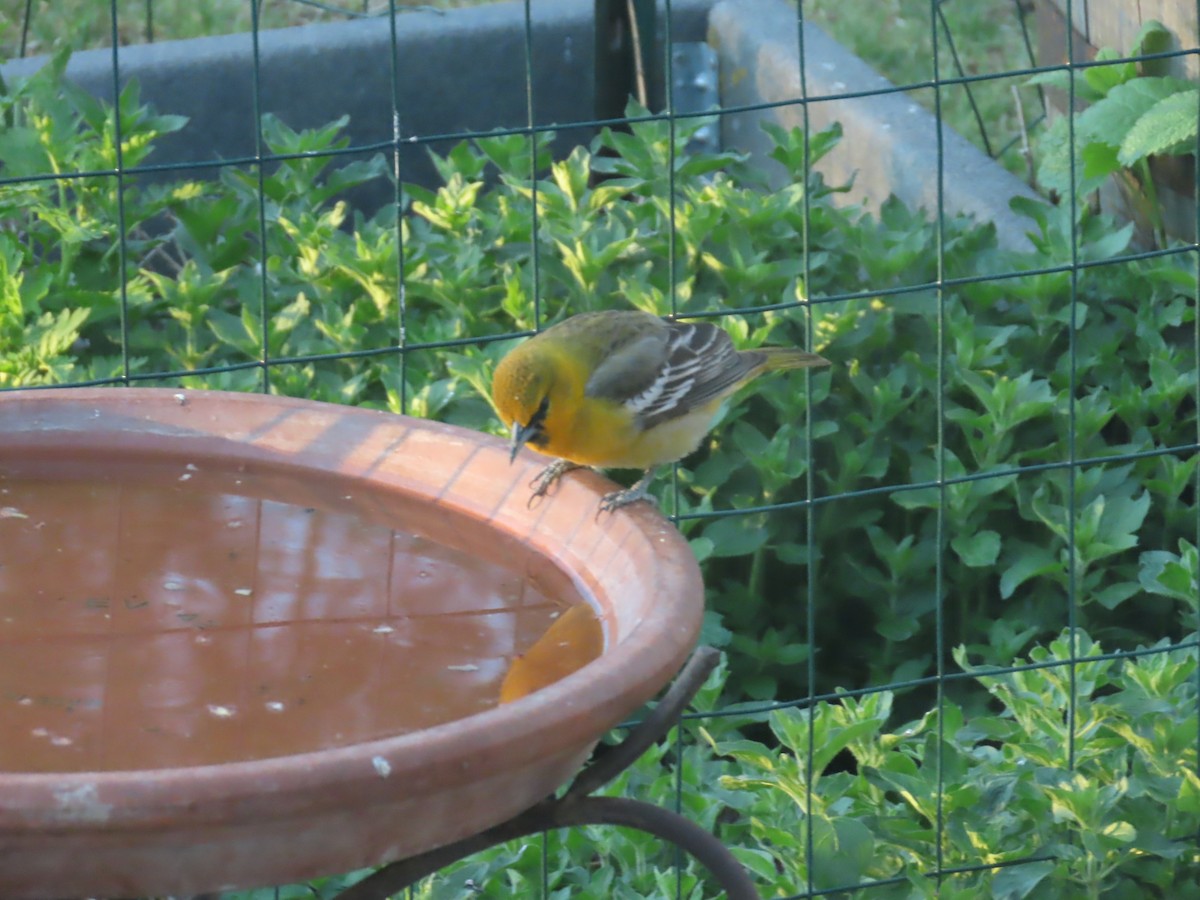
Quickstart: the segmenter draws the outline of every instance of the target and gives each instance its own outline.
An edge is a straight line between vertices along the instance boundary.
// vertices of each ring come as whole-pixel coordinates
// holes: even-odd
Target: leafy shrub
[[[945,898],[1192,897],[1200,871],[1196,837],[1200,821],[1200,783],[1196,758],[1198,662],[1194,634],[1188,650],[1148,647],[1145,654],[1116,660],[1080,631],[1073,650],[1066,632],[997,675],[970,663],[965,647],[954,652],[974,691],[984,688],[993,699],[990,711],[969,717],[953,702],[893,729],[894,692],[882,691],[815,704],[811,712],[788,705],[769,713],[770,742],[747,740],[738,732],[756,717],[730,708],[713,716],[727,672],[718,669],[698,697],[700,742],[653,749],[603,793],[635,797],[682,812],[720,837],[754,876],[764,897],[805,896],[810,889],[860,898]],[[720,896],[707,873],[688,857],[675,868],[670,850],[655,839],[627,829],[590,826],[512,842],[455,864],[415,890],[418,898],[457,900],[539,895],[545,858],[549,896],[581,900],[677,896],[692,900]],[[362,872],[316,883],[285,897],[332,897]],[[239,900],[271,900],[275,894],[260,891],[234,895]],[[1076,659],[1073,683],[1067,666]]]
[[[960,665],[1005,664],[1038,641],[1060,656],[1067,623],[1118,651],[1192,635],[1196,620],[1196,275],[1185,254],[1124,259],[1132,231],[1091,215],[1031,204],[1033,252],[1001,251],[990,229],[952,218],[936,224],[892,201],[874,212],[834,206],[835,190],[804,169],[839,137],[776,132],[774,157],[797,175],[793,186],[770,193],[748,161],[733,153],[677,155],[694,124],[638,123],[553,162],[546,137],[483,136],[436,159],[441,187],[402,186],[403,203],[368,216],[349,207],[344,192],[368,184],[394,189],[383,157],[340,159],[342,122],[300,133],[269,117],[262,125],[271,167],[225,169],[216,181],[151,182],[146,176],[76,175],[116,168],[115,112],[63,84],[64,57],[0,97],[0,160],[0,387],[130,380],[273,392],[401,411],[480,428],[496,428],[486,397],[490,371],[510,335],[577,311],[630,305],[660,313],[715,315],[740,346],[808,342],[835,362],[831,370],[770,379],[729,405],[722,424],[662,495],[704,565],[710,611],[707,638],[729,652],[728,697],[766,699],[893,684],[894,691],[774,716],[771,748],[713,728],[714,748],[685,750],[684,803],[707,826],[729,808],[726,836],[757,873],[789,890],[859,878],[907,878],[905,890],[927,890],[922,871],[1043,854],[1043,861],[961,877],[1011,896],[1129,884],[1163,888],[1195,862],[1175,839],[1197,824],[1183,787],[1197,761],[1173,736],[1195,729],[1194,681],[1160,673],[1153,701],[1135,710],[1138,665],[1190,672],[1195,651],[1077,670],[1077,696],[1108,741],[1082,755],[1092,733],[1077,736],[1075,768],[1048,755],[1065,738],[1043,718],[1061,692],[1062,670],[980,678],[997,689],[991,701],[959,678],[945,683],[939,744],[929,745],[939,648],[958,644]],[[123,165],[145,162],[157,137],[184,125],[143,108],[132,85],[119,98]],[[810,722],[820,736],[819,817],[802,822],[796,785]],[[645,845],[611,839],[629,890],[662,891],[663,868],[647,861]],[[599,878],[584,837],[565,836],[550,867],[569,882]],[[657,800],[675,781],[662,750],[617,787]],[[504,889],[524,891],[525,860],[505,860]],[[1010,798],[1011,814],[979,820],[975,803]],[[944,785],[942,850],[930,825],[937,784]],[[704,894],[703,874],[686,867],[684,897]],[[493,877],[499,857],[484,857],[459,869]],[[1150,812],[1174,804],[1158,836]],[[814,869],[800,849],[812,822]],[[890,711],[914,728],[884,731]]]
[[[1067,632],[1013,665],[1020,670],[993,675],[969,662],[965,648],[957,648],[954,659],[995,698],[996,711],[969,717],[953,702],[896,731],[887,731],[894,696],[890,691],[818,705],[812,713],[785,706],[770,715],[771,731],[783,750],[744,740],[713,741],[714,748],[744,766],[746,773],[723,776],[722,786],[748,792],[752,802],[736,805],[779,873],[762,872],[779,895],[883,881],[862,897],[981,897],[1014,898],[1192,896],[1200,866],[1195,840],[1200,817],[1200,777],[1197,773],[1197,649],[1169,650],[1164,641],[1153,654],[1121,660],[1107,658],[1085,633],[1077,632],[1074,648]],[[805,843],[810,827],[813,835],[811,869]],[[962,870],[938,883],[934,872]],[[795,801],[790,811],[781,807],[781,796]],[[837,765],[839,754],[851,757],[852,765]]]
[[[1041,187],[1067,197],[1073,192],[1086,199],[1113,176],[1120,177],[1135,214],[1149,228],[1159,246],[1166,245],[1163,217],[1149,161],[1155,156],[1189,154],[1197,148],[1199,89],[1191,81],[1139,71],[1138,63],[1123,60],[1119,52],[1107,47],[1098,52],[1095,66],[1083,70],[1081,78],[1075,80],[1075,98],[1090,105],[1074,117],[1058,116],[1039,139],[1040,161],[1037,172]],[[1129,58],[1168,50],[1171,34],[1160,22],[1148,21],[1138,33],[1129,52]],[[1071,73],[1062,69],[1036,75],[1029,83],[1048,85],[1070,93]],[[1155,61],[1142,62],[1143,69],[1154,69]]]

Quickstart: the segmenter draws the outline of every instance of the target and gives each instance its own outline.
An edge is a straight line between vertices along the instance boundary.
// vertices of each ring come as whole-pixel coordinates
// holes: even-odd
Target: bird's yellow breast
[[[720,400],[644,430],[639,427],[635,416],[619,404],[582,397],[577,404],[559,407],[557,416],[553,401],[547,421],[548,442],[534,449],[546,454],[563,458],[579,464],[604,468],[633,468],[646,469],[678,460],[695,450],[709,430],[720,405]]]

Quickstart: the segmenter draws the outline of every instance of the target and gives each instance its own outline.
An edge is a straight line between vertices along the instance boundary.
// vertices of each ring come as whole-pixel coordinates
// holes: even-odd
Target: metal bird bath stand
[[[665,736],[718,662],[719,653],[709,646],[698,648],[655,709],[631,731],[623,742],[607,750],[583,770],[560,796],[551,796],[509,820],[463,840],[384,866],[338,896],[338,900],[384,900],[456,861],[506,841],[562,827],[586,825],[614,825],[648,832],[689,853],[708,869],[730,900],[758,900],[759,893],[739,862],[716,837],[682,815],[647,802],[628,798],[594,797],[589,795],[633,764],[653,743]]]

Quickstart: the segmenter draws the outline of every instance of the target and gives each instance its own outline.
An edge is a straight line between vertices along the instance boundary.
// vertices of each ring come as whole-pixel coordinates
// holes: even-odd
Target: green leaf
[[[865,877],[874,857],[875,840],[872,831],[861,821],[855,818],[837,817],[832,822],[835,841],[828,854],[816,853],[814,860],[814,874],[818,883],[828,886],[854,885]]]
[[[715,520],[705,528],[703,536],[711,542],[711,556],[716,557],[728,557],[752,554],[766,544],[769,534],[767,529],[751,521],[751,516],[730,516]]]
[[[237,349],[251,357],[256,356],[258,352],[258,344],[257,335],[248,332],[244,319],[218,309],[210,309],[208,315],[208,325],[212,332],[221,342]]]
[[[771,729],[783,745],[789,748],[800,759],[806,757],[810,724],[812,728],[814,741],[813,776],[819,778],[838,753],[853,743],[874,738],[883,726],[882,719],[871,717],[853,720],[838,707],[832,704],[820,704],[814,719],[808,711],[786,708],[773,711],[770,716]]]
[[[1080,98],[1089,101],[1104,97],[1114,88],[1137,77],[1136,65],[1131,62],[1115,62],[1108,65],[1091,66],[1083,71],[1084,82],[1093,96]],[[1115,59],[1120,56],[1114,50],[1102,49],[1097,53],[1096,62],[1102,62],[1108,59]]]
[[[1103,99],[1095,103],[1077,117],[1077,141],[1101,141],[1116,145],[1120,143],[1121,137],[1129,132],[1138,120],[1165,98],[1190,90],[1190,83],[1179,79],[1164,77],[1160,78],[1138,78],[1117,86]]]
[[[1061,571],[1061,565],[1056,555],[1051,550],[1022,542],[1016,552],[1016,558],[1003,573],[1000,580],[1000,593],[1003,599],[1010,599],[1018,587],[1035,577]]]
[[[1106,142],[1097,142],[1084,145],[1080,151],[1081,172],[1084,180],[1101,180],[1120,170],[1121,164],[1118,158],[1119,148]]]
[[[8,178],[49,173],[51,165],[49,155],[36,133],[29,129],[20,127],[12,128],[0,128],[0,159],[4,159],[4,174]]]
[[[272,330],[279,334],[290,332],[300,324],[308,320],[311,313],[311,305],[304,293],[300,292],[292,303],[280,310],[272,320]]]
[[[1144,490],[1140,496],[1133,498],[1121,496],[1108,497],[1101,495],[1095,498],[1080,511],[1076,534],[1080,555],[1089,563],[1137,545],[1137,532],[1142,526],[1151,505],[1149,492]]]
[[[1101,605],[1108,609],[1113,609],[1128,599],[1139,593],[1138,585],[1130,582],[1124,582],[1108,585],[1101,589],[1090,598]]]
[[[705,610],[701,629],[700,644],[720,648],[728,646],[732,637],[732,632],[723,625],[721,618],[718,614],[710,610]]]
[[[996,562],[1001,548],[1001,538],[997,532],[990,530],[983,530],[970,535],[957,535],[951,542],[952,547],[963,562],[967,567],[978,568],[989,566]]]
[[[1197,549],[1184,541],[1180,541],[1183,556],[1164,551],[1148,551],[1140,554],[1138,578],[1143,588],[1150,593],[1167,596],[1184,602],[1194,609],[1199,602],[1200,584],[1197,575]]]
[[[23,255],[15,238],[4,232],[0,232],[0,328],[5,316],[11,317],[15,328],[23,327],[24,317],[24,306],[21,295],[21,286],[24,280],[24,275],[22,271]]]
[[[712,539],[706,535],[702,535],[692,539],[688,542],[698,563],[702,562],[710,556],[711,556],[714,548],[714,543]]]
[[[1134,223],[1130,222],[1119,228],[1113,228],[1089,244],[1083,251],[1088,259],[1108,259],[1124,252],[1129,246],[1133,238],[1135,227]],[[1082,330],[1084,327],[1088,306],[1081,304],[1077,304],[1076,311],[1076,327]]]
[[[1106,824],[1100,833],[1121,843],[1130,843],[1137,839],[1137,831],[1129,822],[1123,821],[1117,821]]]
[[[1170,49],[1173,37],[1171,31],[1159,21],[1151,19],[1146,21],[1138,31],[1130,48],[1128,55],[1132,57],[1148,54],[1164,52]]]
[[[1030,895],[1041,882],[1052,873],[1055,867],[1055,861],[1043,860],[1009,866],[1000,870],[991,881],[991,896],[997,900],[1021,900]]]
[[[755,848],[739,847],[729,847],[730,851],[746,869],[762,883],[772,883],[778,880],[779,874],[775,857],[769,852]]]
[[[1200,91],[1193,88],[1165,98],[1157,103],[1141,116],[1125,134],[1120,144],[1118,159],[1124,166],[1131,166],[1150,155],[1168,153],[1176,154],[1186,152],[1193,148],[1197,137],[1197,112],[1200,101]]]

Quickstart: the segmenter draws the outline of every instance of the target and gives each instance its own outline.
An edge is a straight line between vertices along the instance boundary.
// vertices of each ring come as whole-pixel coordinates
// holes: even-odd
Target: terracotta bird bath
[[[578,771],[601,736],[657,693],[684,663],[697,639],[704,598],[696,564],[678,532],[647,504],[597,516],[605,481],[589,473],[565,479],[555,494],[530,508],[528,484],[541,463],[530,453],[511,466],[502,441],[462,429],[370,411],[269,396],[155,389],[72,389],[0,393],[0,896],[5,898],[174,896],[288,882],[416,857],[434,866],[448,845],[469,853],[472,840],[590,820],[624,821],[621,809],[528,817]],[[601,779],[584,771],[588,791]]]

